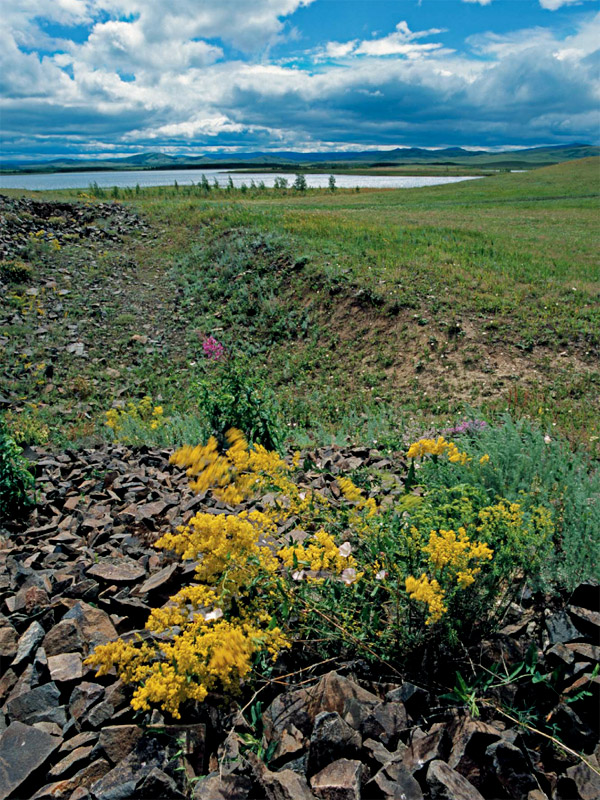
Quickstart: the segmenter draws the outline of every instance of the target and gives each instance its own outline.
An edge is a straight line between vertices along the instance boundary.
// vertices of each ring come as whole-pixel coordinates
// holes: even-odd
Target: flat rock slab
[[[52,754],[62,743],[62,739],[48,734],[40,730],[17,721],[12,723],[3,733],[0,737],[0,800],[4,800],[16,790],[28,777],[45,763]]]
[[[112,583],[125,583],[134,582],[145,577],[146,573],[143,567],[136,562],[123,559],[115,563],[109,562],[101,562],[88,569],[87,575],[92,577]]]
[[[83,678],[83,673],[82,658],[80,654],[72,652],[48,657],[48,668],[52,681],[59,682],[67,682]]]

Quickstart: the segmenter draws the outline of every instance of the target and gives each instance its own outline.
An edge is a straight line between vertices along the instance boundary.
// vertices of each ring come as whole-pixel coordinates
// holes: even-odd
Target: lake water
[[[253,180],[256,185],[262,180],[267,187],[272,187],[276,178],[286,178],[290,187],[295,179],[295,173],[291,172],[272,173],[228,171],[213,169],[201,170],[154,170],[99,172],[94,171],[71,173],[0,175],[0,189],[7,188],[33,190],[84,189],[94,183],[103,188],[128,187],[134,188],[138,183],[140,187],[171,185],[176,181],[180,186],[198,184],[204,173],[211,184],[216,179],[222,188],[226,186],[230,177],[237,188],[244,182],[248,187]],[[437,177],[363,175],[335,175],[336,185],[340,188],[410,188],[432,186],[476,179],[482,176]],[[322,174],[306,174],[307,185],[312,188],[327,188],[330,174]]]

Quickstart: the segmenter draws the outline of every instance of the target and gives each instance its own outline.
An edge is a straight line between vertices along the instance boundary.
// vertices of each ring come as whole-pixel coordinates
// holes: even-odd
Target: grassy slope
[[[70,315],[78,322],[77,336],[87,343],[88,359],[75,364],[62,348],[72,334],[62,321],[51,326],[58,378],[49,386],[36,386],[30,374],[20,375],[19,396],[45,402],[44,413],[55,427],[60,413],[70,436],[94,433],[94,422],[117,394],[160,393],[167,408],[184,408],[192,402],[188,389],[196,371],[201,333],[213,332],[227,343],[253,353],[253,367],[275,386],[292,425],[339,431],[343,417],[354,434],[366,416],[445,418],[464,403],[537,415],[594,449],[598,434],[599,354],[598,187],[598,159],[586,159],[522,174],[499,175],[479,181],[429,189],[273,195],[212,194],[207,198],[166,189],[144,191],[136,203],[161,234],[152,243],[132,239],[128,246],[129,267],[116,269],[116,250],[104,249],[105,255],[66,248],[38,267],[38,279],[68,275]],[[47,358],[48,344],[31,335],[33,322],[11,323],[9,357],[19,336],[31,343],[30,361]],[[135,333],[150,336],[145,345],[131,339]],[[100,298],[102,314],[87,311]]]

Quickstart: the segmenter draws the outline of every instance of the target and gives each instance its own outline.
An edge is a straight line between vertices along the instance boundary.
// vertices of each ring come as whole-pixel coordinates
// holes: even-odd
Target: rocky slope
[[[541,671],[549,679],[521,690],[516,682],[490,692],[476,719],[467,703],[443,701],[440,690],[412,678],[403,682],[371,674],[360,662],[338,663],[336,671],[306,670],[293,684],[268,687],[255,726],[218,699],[188,710],[178,725],[158,713],[136,715],[129,705],[129,691],[112,675],[99,678],[82,662],[96,644],[142,632],[146,616],[193,576],[193,565],[176,562],[151,546],[158,532],[188,520],[197,510],[227,514],[228,508],[209,497],[192,495],[184,473],[168,464],[169,452],[113,446],[100,450],[67,451],[60,454],[28,453],[37,460],[37,506],[27,521],[5,527],[0,541],[0,799],[113,800],[192,797],[198,800],[276,800],[341,799],[476,800],[482,798],[589,799],[600,797],[598,714],[600,679],[593,670],[600,657],[600,596],[597,585],[584,584],[562,603],[547,605],[530,596],[511,608],[505,627],[470,656],[480,665],[519,664],[533,642]],[[301,479],[318,490],[336,496],[335,474],[365,465],[385,473],[380,500],[400,491],[404,467],[374,451],[329,448],[308,454],[316,466]],[[558,730],[567,748],[522,726],[494,706],[523,705],[522,691]],[[256,755],[268,751],[268,765]],[[586,764],[571,750],[583,752]]]

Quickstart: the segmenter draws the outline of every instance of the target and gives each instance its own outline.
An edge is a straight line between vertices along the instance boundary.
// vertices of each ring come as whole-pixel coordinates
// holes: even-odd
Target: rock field
[[[559,693],[548,699],[541,683],[539,697],[532,697],[568,735],[563,739],[571,749],[584,753],[587,764],[546,738],[532,734],[487,705],[476,719],[462,706],[443,704],[436,690],[412,676],[403,683],[373,678],[361,663],[337,664],[337,671],[305,673],[301,684],[270,694],[262,718],[265,742],[275,747],[269,767],[245,746],[246,721],[218,700],[185,710],[179,725],[159,714],[134,714],[128,702],[130,693],[113,674],[98,678],[82,662],[96,644],[143,631],[146,614],[193,577],[193,564],[177,562],[151,547],[159,532],[184,522],[200,509],[219,515],[230,509],[209,497],[191,494],[185,473],[168,464],[168,451],[113,446],[98,450],[68,451],[55,455],[30,450],[29,457],[37,461],[37,505],[26,522],[9,524],[0,535],[0,799],[113,800],[192,797],[196,800],[309,800],[407,799],[456,800],[503,798],[596,800],[600,795],[598,716],[600,679],[592,670],[599,659],[600,595],[597,585],[583,584],[564,603],[545,606],[529,596],[511,608],[505,627],[472,654],[483,666],[504,659],[508,665],[520,662],[532,641],[537,647],[540,668],[548,672],[559,668]],[[335,474],[366,464],[387,474],[379,499],[390,503],[401,484],[404,466],[374,451],[328,448],[308,453],[316,466],[299,480],[335,498]],[[498,691],[498,703],[515,700],[519,686],[509,685]],[[592,694],[572,703],[568,701],[586,686]]]

